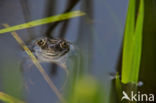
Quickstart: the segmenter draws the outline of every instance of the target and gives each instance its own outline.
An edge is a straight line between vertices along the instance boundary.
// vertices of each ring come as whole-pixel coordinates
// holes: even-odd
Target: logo
[[[132,101],[141,101],[141,102],[146,101],[150,101],[153,102],[151,101],[155,102],[154,101],[155,97],[154,99],[154,94],[143,94],[139,92],[141,91],[139,91],[136,93],[135,94],[132,90],[129,97],[128,95],[125,91],[121,92],[123,93],[123,98],[122,96],[121,101],[125,100]]]

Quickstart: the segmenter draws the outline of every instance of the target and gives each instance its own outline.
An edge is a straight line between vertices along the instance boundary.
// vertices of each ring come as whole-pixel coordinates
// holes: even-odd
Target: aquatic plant
[[[142,49],[142,33],[143,29],[144,11],[144,0],[140,0],[140,3],[138,12],[136,13],[136,0],[130,0],[128,10],[126,23],[125,28],[124,41],[123,46],[123,50],[122,67],[122,75],[121,73],[122,80],[121,78],[122,83],[128,83],[132,82],[133,83],[137,83],[138,81],[139,72],[140,66],[141,57]],[[137,16],[135,15],[137,14]],[[135,19],[136,17],[136,21]]]

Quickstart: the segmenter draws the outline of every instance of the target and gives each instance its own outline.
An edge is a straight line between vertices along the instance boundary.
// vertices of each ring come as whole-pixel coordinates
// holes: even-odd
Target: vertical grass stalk
[[[123,54],[122,71],[122,83],[137,83],[138,81],[140,65],[141,58],[142,42],[142,33],[143,29],[144,11],[144,1],[142,0],[140,0],[139,7],[139,9],[137,13],[136,12],[135,14],[136,6],[136,0],[130,0],[129,3],[127,18],[125,28],[124,40],[123,49]],[[135,19],[136,17],[136,21]],[[137,17],[136,15],[137,14]]]

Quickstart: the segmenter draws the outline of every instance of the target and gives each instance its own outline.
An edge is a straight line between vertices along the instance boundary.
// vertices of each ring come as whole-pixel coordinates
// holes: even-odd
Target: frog
[[[78,68],[79,62],[80,59],[79,59],[78,50],[74,44],[64,39],[60,38],[53,38],[45,37],[41,37],[32,41],[31,46],[30,44],[29,48],[37,59],[39,63],[45,63],[49,62],[50,63],[54,63],[61,67],[61,68],[65,70],[66,74],[66,77],[63,85],[61,89],[59,90],[63,90],[68,80],[69,74],[71,74],[73,70],[71,69],[77,69],[73,66],[76,65],[73,63],[76,63]],[[78,59],[75,58],[77,58],[78,56]],[[30,62],[29,64],[31,64]]]
[[[33,41],[31,49],[32,50],[34,54],[37,58],[39,62],[50,62],[54,63],[59,64],[59,65],[64,67],[65,65],[66,60],[70,51],[71,51],[71,46],[72,44],[68,41],[64,39],[56,38],[40,37],[42,38],[39,38]]]

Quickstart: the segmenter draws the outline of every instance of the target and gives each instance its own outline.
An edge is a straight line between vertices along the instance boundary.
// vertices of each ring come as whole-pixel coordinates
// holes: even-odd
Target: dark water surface
[[[101,81],[105,88],[108,95],[109,95],[110,83],[110,78],[109,74],[115,71],[119,54],[121,47],[123,33],[126,15],[128,4],[128,0],[0,0],[0,24],[7,23],[11,26],[24,23],[30,21],[43,18],[49,16],[62,13],[66,11],[80,10],[85,11],[87,15],[83,17],[74,18],[74,19],[56,24],[54,23],[28,29],[21,30],[17,31],[20,37],[28,44],[33,39],[38,37],[48,35],[46,36],[63,37],[69,41],[76,43],[83,51],[83,60],[86,61],[84,66],[85,68],[85,72],[91,74]],[[58,100],[55,94],[51,90],[41,75],[38,71],[35,66],[31,66],[31,68],[24,71],[24,76],[26,83],[26,100],[30,103],[56,103]],[[0,34],[0,70],[4,69],[4,64],[9,61],[13,64],[18,64],[9,68],[8,71],[13,71],[18,68],[20,68],[19,64],[24,59],[20,56],[22,51],[22,50],[18,43],[15,40],[8,32],[4,34]],[[63,69],[57,67],[56,73],[50,77],[58,88],[61,88],[65,77],[65,73]],[[51,64],[43,64],[43,66],[50,76]],[[2,25],[0,28],[3,28]]]

